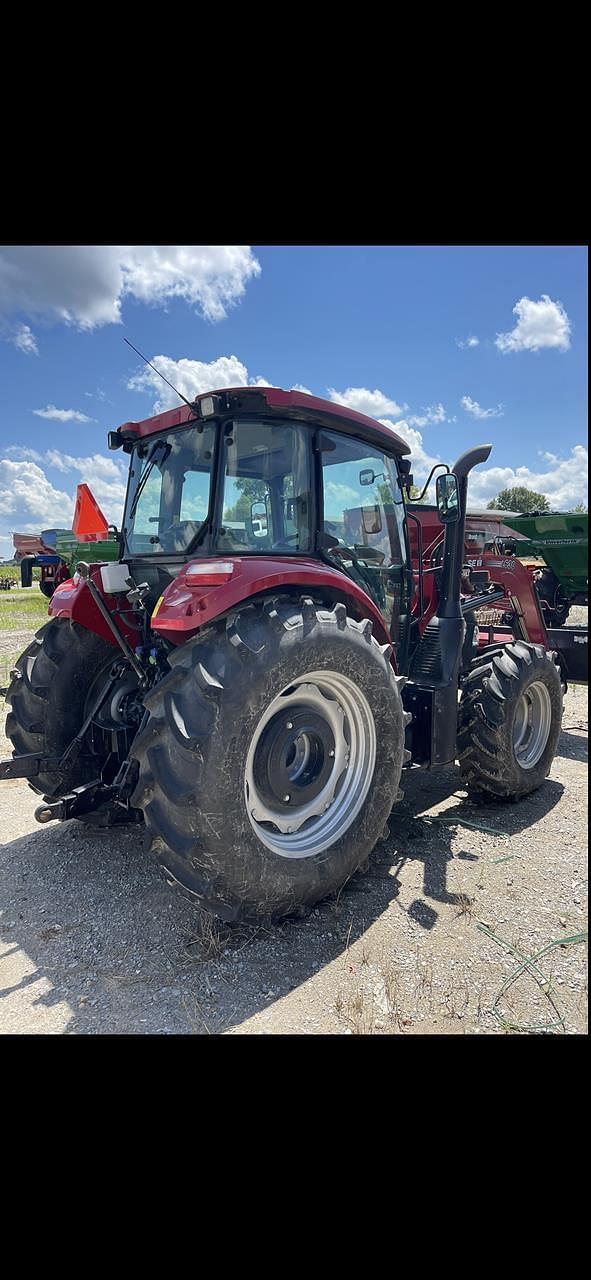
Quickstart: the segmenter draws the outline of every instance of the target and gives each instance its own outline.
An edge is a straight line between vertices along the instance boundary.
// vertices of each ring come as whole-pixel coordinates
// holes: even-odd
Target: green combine
[[[564,626],[572,605],[588,605],[588,560],[587,539],[588,513],[533,513],[512,517],[507,523],[527,540],[514,544],[512,548],[520,558],[535,556],[545,561],[545,567],[528,566],[534,578],[548,627]]]

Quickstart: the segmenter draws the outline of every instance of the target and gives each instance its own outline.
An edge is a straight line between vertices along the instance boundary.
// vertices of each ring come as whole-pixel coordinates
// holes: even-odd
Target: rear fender
[[[184,567],[157,603],[152,618],[151,628],[173,644],[179,645],[191,638],[203,627],[255,595],[287,593],[301,595],[307,593],[331,601],[343,601],[354,618],[370,618],[373,624],[373,634],[380,643],[392,643],[379,609],[367,594],[341,572],[315,560],[265,557],[219,557],[220,561],[233,564],[231,576],[222,585],[207,585],[191,579],[187,572],[192,565],[209,563],[204,560],[193,560]]]
[[[57,586],[50,600],[48,613],[50,617],[63,617],[68,618],[101,637],[116,648],[116,642],[94,601],[85,581],[73,577]],[[126,617],[116,611],[127,610],[129,615],[129,604],[124,595],[111,595],[103,592],[100,574],[100,564],[93,564],[91,568],[92,580],[99,591],[108,610],[115,615],[114,619],[120,631],[134,649],[141,642],[140,633],[128,625]]]

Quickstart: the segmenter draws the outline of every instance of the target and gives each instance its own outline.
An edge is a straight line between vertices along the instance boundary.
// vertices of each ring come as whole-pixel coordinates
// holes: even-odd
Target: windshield
[[[191,427],[141,441],[133,452],[124,528],[128,554],[144,555],[185,552],[205,528],[210,504],[210,483],[215,444],[215,426]]]

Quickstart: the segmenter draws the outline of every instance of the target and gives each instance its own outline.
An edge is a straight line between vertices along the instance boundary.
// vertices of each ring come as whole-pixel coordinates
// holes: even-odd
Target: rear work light
[[[220,585],[230,580],[234,570],[234,562],[227,561],[225,562],[209,562],[192,565],[187,568],[185,575],[187,585]]]
[[[202,398],[199,402],[199,410],[201,418],[206,418],[212,416],[218,411],[220,399],[218,395],[210,395]]]

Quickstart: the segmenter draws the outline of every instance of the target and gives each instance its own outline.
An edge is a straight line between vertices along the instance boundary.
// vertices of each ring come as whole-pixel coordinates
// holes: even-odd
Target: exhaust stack
[[[457,748],[457,706],[460,662],[466,627],[460,604],[461,577],[463,565],[468,476],[472,468],[489,457],[493,445],[487,444],[470,449],[458,459],[452,470],[458,481],[459,519],[453,524],[446,524],[438,611],[428,624],[417,652],[417,661],[412,674],[414,683],[431,689],[432,704],[430,759],[431,767],[446,765],[455,760]]]
[[[487,460],[492,450],[492,444],[485,444],[471,449],[462,454],[453,467],[452,472],[457,478],[460,516],[457,522],[446,527],[445,534],[440,598],[438,610],[438,616],[443,619],[461,619],[460,594],[462,569],[464,557],[465,525],[467,500],[468,476],[473,467]]]

